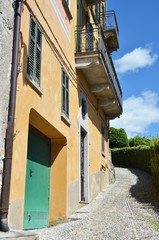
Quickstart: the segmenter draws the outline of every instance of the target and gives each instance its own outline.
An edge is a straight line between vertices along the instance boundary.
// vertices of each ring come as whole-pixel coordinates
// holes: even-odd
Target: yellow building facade
[[[118,29],[114,12],[106,12],[106,1],[76,0],[24,0],[22,6],[19,54],[19,69],[17,81],[17,90],[14,133],[13,154],[9,203],[9,226],[18,229],[27,229],[38,228],[51,225],[59,218],[65,218],[79,208],[84,203],[88,203],[104,188],[109,184],[108,158],[109,154],[109,120],[119,116],[122,112],[122,94],[110,53],[118,48]],[[113,26],[108,26],[109,18],[113,18]]]

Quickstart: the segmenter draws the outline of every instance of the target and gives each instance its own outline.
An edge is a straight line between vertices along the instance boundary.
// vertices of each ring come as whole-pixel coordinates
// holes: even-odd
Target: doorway
[[[80,106],[78,119],[79,131],[79,202],[83,202],[88,203],[89,201],[89,135],[88,116],[88,106],[87,99],[84,93],[82,92],[81,91],[80,98]]]
[[[86,133],[81,129],[81,178],[80,176],[81,182],[81,201],[85,201],[85,193],[84,189],[85,191],[85,185],[84,187],[85,183],[84,185],[85,179],[85,173],[84,175],[85,171],[85,160],[84,162],[85,156],[85,137]]]
[[[51,146],[50,139],[48,138],[37,130],[30,126],[29,128],[28,143],[27,163],[26,176],[25,191],[24,210],[24,214],[23,229],[28,229],[41,228],[49,225],[49,210],[50,188],[50,177],[51,155]]]

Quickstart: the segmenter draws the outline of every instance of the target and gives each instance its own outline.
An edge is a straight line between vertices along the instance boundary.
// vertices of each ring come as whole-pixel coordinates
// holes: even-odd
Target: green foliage
[[[150,158],[151,169],[153,182],[153,183],[156,189],[159,191],[159,138],[158,138],[151,140],[150,151],[151,160]]]
[[[134,147],[137,146],[142,145],[142,138],[138,136],[133,137],[135,138],[130,138],[129,141],[129,145],[130,147]]]
[[[112,160],[113,164],[117,167],[136,168],[147,172],[150,173],[150,147],[148,146],[139,146],[135,147],[127,147],[119,149],[115,149],[111,151],[112,153]]]
[[[129,141],[129,146],[132,147],[133,147],[141,145],[145,145],[149,146],[151,141],[151,140],[145,137],[145,136],[142,138],[138,136],[133,137],[135,138],[130,138]]]
[[[122,128],[118,129],[111,127],[110,130],[110,143],[109,141],[110,148],[117,148],[128,147],[128,140],[127,135],[124,129]]]
[[[143,142],[142,145],[145,145],[150,146],[151,142],[151,139],[147,138],[145,136],[142,138]]]

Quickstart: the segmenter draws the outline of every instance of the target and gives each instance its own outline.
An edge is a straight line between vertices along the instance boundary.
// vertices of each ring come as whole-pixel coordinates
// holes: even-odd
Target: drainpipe
[[[16,101],[17,78],[18,70],[18,62],[19,40],[20,32],[21,14],[22,4],[23,0],[16,0],[15,2],[14,0],[15,16],[14,28],[13,49],[12,65],[11,78],[10,98],[9,102],[8,119],[7,129],[6,130],[5,152],[3,171],[2,184],[1,196],[0,217],[0,230],[4,232],[5,232],[9,231],[8,222],[7,218],[8,218],[9,201],[10,189],[11,170],[13,146],[14,132],[15,109]]]

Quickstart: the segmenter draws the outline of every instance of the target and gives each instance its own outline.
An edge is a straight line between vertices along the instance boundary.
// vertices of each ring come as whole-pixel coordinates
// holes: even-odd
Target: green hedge
[[[150,150],[150,154],[151,158],[150,162],[151,166],[152,177],[153,183],[156,189],[159,191],[159,138],[158,138],[151,140]]]
[[[113,164],[117,167],[136,168],[147,172],[149,173],[151,172],[150,165],[150,147],[148,146],[140,146],[136,147],[127,147],[118,149],[114,149],[110,152],[112,152],[112,160]]]

